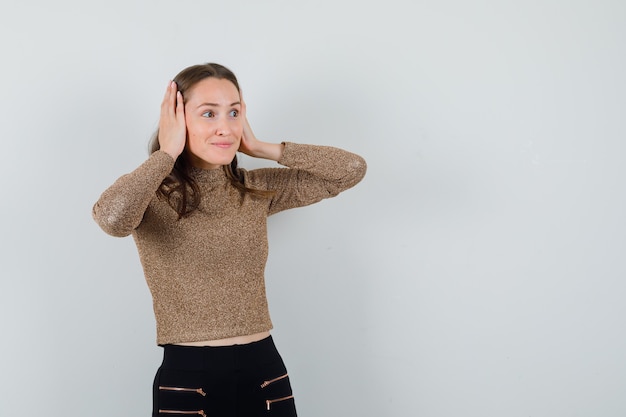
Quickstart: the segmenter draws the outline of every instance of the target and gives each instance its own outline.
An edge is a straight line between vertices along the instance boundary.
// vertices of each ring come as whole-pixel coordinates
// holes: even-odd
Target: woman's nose
[[[227,122],[223,121],[219,122],[216,128],[216,134],[219,136],[225,136],[229,134],[230,130]]]

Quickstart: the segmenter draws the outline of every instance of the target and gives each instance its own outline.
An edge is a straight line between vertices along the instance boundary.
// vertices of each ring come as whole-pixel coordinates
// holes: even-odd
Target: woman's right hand
[[[173,80],[168,86],[161,107],[161,111],[158,137],[160,149],[169,154],[175,161],[182,152],[185,146],[186,140],[186,129],[183,98],[178,89],[176,84]]]

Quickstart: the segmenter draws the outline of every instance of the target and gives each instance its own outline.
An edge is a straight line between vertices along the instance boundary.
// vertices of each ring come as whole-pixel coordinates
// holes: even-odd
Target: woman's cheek
[[[235,134],[236,137],[240,139],[243,135],[243,125],[242,123],[238,123],[236,127],[234,128]]]

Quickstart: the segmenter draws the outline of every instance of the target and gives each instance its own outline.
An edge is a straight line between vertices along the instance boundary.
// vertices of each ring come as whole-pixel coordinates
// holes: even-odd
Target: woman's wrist
[[[284,148],[284,143],[271,143],[258,141],[254,149],[251,149],[248,154],[256,158],[260,158],[275,161],[281,160],[283,154]]]
[[[167,153],[175,162],[180,154],[181,153],[177,153],[177,152],[170,149],[162,148],[160,148],[160,150],[166,153]]]
[[[281,159],[284,149],[284,144],[282,143],[268,143],[266,149],[265,147],[266,156],[263,158],[271,160],[276,161],[277,161]]]

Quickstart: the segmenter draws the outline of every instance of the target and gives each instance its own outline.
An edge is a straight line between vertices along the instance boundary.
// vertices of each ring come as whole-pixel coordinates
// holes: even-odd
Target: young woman
[[[150,157],[134,171],[121,177],[103,193],[93,208],[93,217],[104,231],[114,236],[133,235],[152,296],[157,328],[157,343],[164,348],[164,359],[155,376],[153,416],[199,415],[204,416],[296,416],[296,411],[287,371],[270,335],[271,323],[265,291],[264,270],[268,253],[266,217],[284,210],[308,205],[333,196],[357,184],[365,174],[366,164],[361,157],[337,148],[289,143],[269,143],[258,140],[249,126],[237,79],[231,71],[217,63],[192,66],[181,71],[168,86],[161,107],[159,128],[153,139]],[[255,157],[276,161],[285,167],[248,170],[237,167],[236,151]]]

